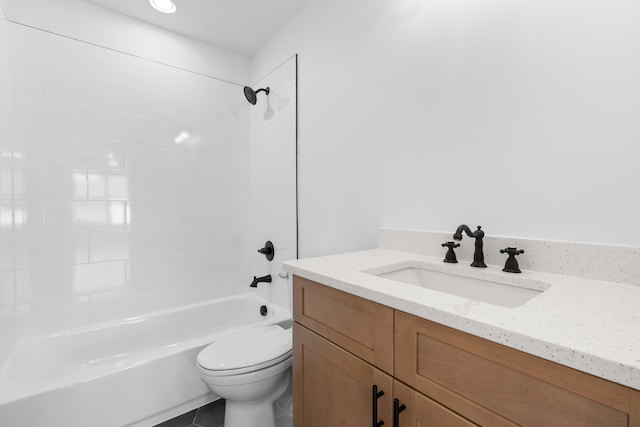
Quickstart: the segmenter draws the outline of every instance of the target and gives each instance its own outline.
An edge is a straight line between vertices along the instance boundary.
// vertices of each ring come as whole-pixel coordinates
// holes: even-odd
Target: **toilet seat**
[[[231,334],[212,343],[198,354],[197,363],[205,371],[207,376],[223,376],[236,375],[261,370],[275,365],[291,357],[292,351],[292,340],[291,329],[286,330],[277,325],[251,328]]]

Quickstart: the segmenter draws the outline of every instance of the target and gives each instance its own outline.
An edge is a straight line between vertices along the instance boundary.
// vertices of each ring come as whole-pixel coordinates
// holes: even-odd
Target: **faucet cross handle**
[[[448,242],[442,243],[442,247],[446,247],[449,249],[448,250],[443,261],[446,263],[458,263],[455,253],[453,249],[458,247],[461,245],[452,241]]]
[[[508,247],[499,251],[502,253],[507,253],[508,257],[505,263],[505,268],[504,266],[503,271],[507,272],[516,273],[521,273],[517,259],[514,256],[522,254],[526,251],[522,250],[519,250],[515,247]]]

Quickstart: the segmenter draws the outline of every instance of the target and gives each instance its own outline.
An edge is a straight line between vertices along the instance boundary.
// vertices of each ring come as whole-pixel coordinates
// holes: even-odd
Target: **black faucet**
[[[250,287],[257,287],[258,283],[264,282],[265,283],[271,283],[272,281],[272,276],[270,275],[265,275],[267,276],[259,277],[254,276],[252,283],[251,282]]]
[[[476,231],[472,232],[468,226],[463,224],[459,226],[453,236],[453,239],[456,240],[461,241],[463,236],[462,235],[463,230],[467,235],[467,236],[475,238],[475,248],[473,260],[472,267],[484,268],[488,267],[487,266],[484,261],[483,246],[483,238],[485,234],[481,229],[481,226],[478,226]]]

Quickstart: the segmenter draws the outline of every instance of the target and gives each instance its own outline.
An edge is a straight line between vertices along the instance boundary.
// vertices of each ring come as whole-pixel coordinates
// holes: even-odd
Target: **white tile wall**
[[[109,171],[90,171],[87,173],[88,191],[88,198],[91,200],[129,200],[128,178],[125,172]]]
[[[0,138],[5,141],[0,140],[0,162],[7,158],[10,151],[6,140],[7,136],[7,131],[11,128],[12,118],[12,101],[10,96],[12,83],[12,63],[10,53],[10,32],[9,23],[0,17],[0,96],[0,125]]]
[[[9,226],[8,233],[12,232],[17,234],[22,233],[33,233],[45,231],[45,202],[41,200],[27,200],[23,201],[15,200],[11,205],[11,214],[10,212],[11,222],[7,221]]]
[[[0,308],[2,316],[11,316],[21,335],[41,333],[197,301],[246,291],[250,273],[248,257],[249,161],[249,109],[240,86],[0,20]]]
[[[88,238],[89,243],[88,252],[90,262],[100,262],[120,260],[128,260],[131,256],[130,232],[126,231],[109,231],[107,232],[95,232],[89,233]]]
[[[198,74],[192,73],[188,74],[167,66],[161,66],[157,68],[157,77],[158,89],[179,95],[189,98],[205,100],[213,100],[213,88],[214,82],[209,78]]]
[[[13,238],[6,236],[0,236],[0,272],[4,272],[13,270]]]
[[[10,24],[11,57],[17,59],[42,65],[66,70],[70,72],[82,72],[84,65],[83,44],[75,40],[54,36],[47,32],[34,30],[25,26]]]
[[[11,307],[15,305],[15,293],[14,274],[11,272],[0,272],[0,307],[2,308]]]
[[[152,62],[139,58],[119,53],[111,50],[88,44],[84,44],[85,75],[92,77],[107,79],[132,85],[150,88],[156,88],[156,77],[158,65]]]
[[[42,66],[38,63],[29,62],[14,58],[11,62],[12,68],[11,70],[12,86],[14,96],[24,96],[41,97],[43,92],[43,85]]]
[[[118,80],[85,75],[84,80],[85,87],[84,94],[84,99],[87,107],[92,107],[100,109],[113,110],[124,110],[125,88],[125,83]]]
[[[44,66],[42,69],[42,96],[46,99],[79,105],[83,104],[85,97],[85,92],[84,75],[81,69],[72,72],[54,67]]]
[[[134,172],[142,172],[160,174],[170,174],[174,175],[187,173],[187,150],[175,149],[148,145],[138,144],[132,144],[128,147],[127,154],[127,160],[128,169]]]
[[[88,237],[87,233],[79,232],[56,232],[54,233],[41,233],[19,234],[12,236],[13,242],[14,264],[14,268],[18,270],[25,269],[36,269],[50,265],[69,265],[89,262],[88,241]]]
[[[251,136],[250,164],[251,170],[251,198],[252,250],[251,256],[253,275],[272,274],[273,281],[269,288],[260,290],[268,294],[280,305],[289,307],[291,297],[288,280],[278,277],[282,270],[282,262],[297,258],[296,241],[296,87],[296,60],[294,56],[253,86],[255,89],[269,86],[271,92],[267,99],[263,92],[258,95],[258,102],[251,110],[250,126]],[[254,252],[270,239],[275,247],[276,256],[272,262],[267,262],[264,256]]]
[[[83,200],[87,198],[87,177],[86,170],[78,169],[70,169],[30,166],[15,166],[13,169],[13,195],[14,199],[42,199]]]

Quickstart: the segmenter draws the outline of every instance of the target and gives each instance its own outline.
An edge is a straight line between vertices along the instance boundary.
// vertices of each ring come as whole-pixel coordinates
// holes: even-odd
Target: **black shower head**
[[[244,89],[244,93],[247,100],[247,101],[253,105],[256,105],[257,101],[257,94],[262,91],[266,92],[266,95],[269,95],[270,91],[270,87],[264,88],[262,88],[256,91],[254,91],[251,87],[245,86]]]

